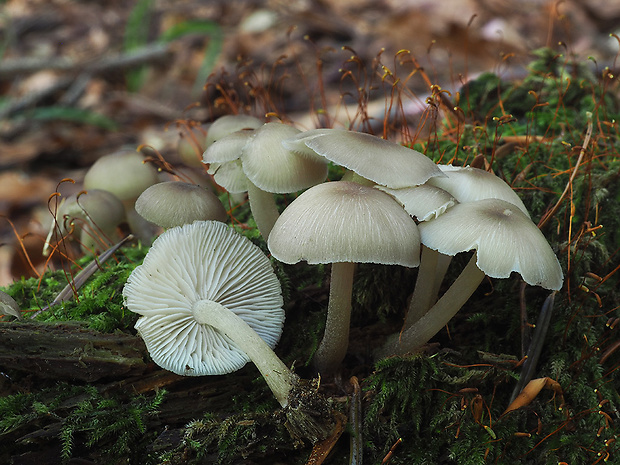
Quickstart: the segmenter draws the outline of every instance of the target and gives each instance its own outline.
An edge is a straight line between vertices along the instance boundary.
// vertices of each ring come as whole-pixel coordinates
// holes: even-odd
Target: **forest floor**
[[[405,1],[162,1],[104,2],[8,0],[0,17],[0,285],[8,288],[30,316],[55,297],[75,271],[60,254],[44,257],[41,250],[52,223],[57,197],[82,191],[85,171],[100,157],[124,149],[160,154],[173,169],[160,175],[171,180],[183,162],[178,144],[205,134],[211,121],[226,113],[248,113],[266,120],[288,122],[303,130],[318,127],[350,127],[411,145],[440,163],[481,164],[511,182],[558,254],[566,275],[566,285],[555,297],[555,311],[530,397],[515,414],[505,414],[530,335],[524,335],[548,300],[548,293],[526,287],[517,279],[485,281],[468,306],[428,347],[424,355],[373,361],[371,351],[400,326],[414,272],[397,267],[360,266],[357,270],[351,345],[340,376],[317,384],[336,412],[346,413],[358,402],[364,419],[335,429],[331,438],[348,437],[369,463],[597,463],[618,456],[618,361],[620,230],[618,65],[620,4],[598,0],[500,2],[491,0]],[[186,379],[149,364],[146,349],[132,327],[136,318],[124,309],[120,295],[126,277],[149,249],[142,244],[124,250],[78,292],[79,299],[37,316],[45,331],[36,331],[21,354],[22,324],[3,318],[0,363],[0,463],[132,463],[341,464],[356,456],[343,441],[315,447],[291,437],[253,366],[228,377]],[[314,377],[309,363],[323,320],[327,297],[325,268],[295,267],[277,268],[287,293],[287,324],[277,351],[304,378]],[[242,229],[247,227],[247,209],[230,212]],[[188,167],[183,175],[204,180],[204,168]],[[264,246],[255,230],[243,232],[260,246]],[[89,261],[77,254],[69,258],[83,266]],[[122,363],[110,363],[109,354],[121,355]]]

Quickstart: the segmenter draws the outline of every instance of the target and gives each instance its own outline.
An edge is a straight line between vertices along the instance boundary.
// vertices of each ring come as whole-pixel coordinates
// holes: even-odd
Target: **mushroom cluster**
[[[502,179],[487,171],[471,167],[441,166],[415,150],[365,133],[333,129],[318,129],[304,132],[283,123],[262,123],[252,117],[225,117],[213,123],[203,160],[215,181],[231,193],[247,192],[252,214],[273,258],[284,263],[332,264],[325,332],[312,360],[319,374],[337,373],[347,352],[355,263],[368,263],[420,267],[402,332],[391,336],[377,354],[381,357],[415,351],[437,333],[465,303],[484,278],[506,278],[516,271],[528,284],[556,290],[562,287],[563,274],[556,256],[515,192]],[[282,329],[284,314],[279,285],[266,256],[253,244],[216,219],[225,219],[221,205],[195,188],[177,183],[161,183],[147,189],[135,205],[139,213],[167,229],[154,243],[143,264],[133,272],[123,292],[129,309],[142,315],[136,326],[156,363],[173,372],[186,375],[223,374],[237,369],[252,359],[283,408],[300,380],[272,352]],[[459,277],[442,296],[439,291],[452,255],[469,251],[474,255]],[[345,168],[343,179],[326,182],[328,163]],[[277,206],[273,194],[295,193],[297,197],[283,209]]]

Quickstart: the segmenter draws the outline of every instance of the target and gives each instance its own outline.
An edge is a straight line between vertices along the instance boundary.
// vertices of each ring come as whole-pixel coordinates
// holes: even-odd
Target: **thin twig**
[[[590,141],[593,130],[592,114],[587,111],[588,125],[583,145],[582,145],[578,159],[576,164],[564,190],[560,197],[552,209],[548,211],[546,215],[542,218],[538,224],[539,229],[542,229],[557,211],[564,200],[571,187],[576,176]]]

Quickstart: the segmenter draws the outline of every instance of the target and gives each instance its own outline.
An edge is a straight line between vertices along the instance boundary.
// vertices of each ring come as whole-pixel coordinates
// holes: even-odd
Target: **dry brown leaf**
[[[548,377],[534,379],[529,382],[515,399],[508,407],[503,414],[504,415],[509,412],[528,405],[533,401],[543,388],[551,389],[560,397],[563,405],[563,396],[561,387],[556,381]]]

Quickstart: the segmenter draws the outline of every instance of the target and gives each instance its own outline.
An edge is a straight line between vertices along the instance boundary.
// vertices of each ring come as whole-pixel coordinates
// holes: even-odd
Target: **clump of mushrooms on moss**
[[[382,349],[376,353],[379,357],[410,352],[420,347],[444,327],[466,302],[486,276],[493,278],[507,278],[514,272],[518,272],[526,283],[552,290],[559,290],[563,284],[563,274],[559,261],[541,231],[520,208],[509,202],[499,199],[485,199],[455,205],[436,218],[419,224],[421,242],[431,249],[450,256],[463,252],[474,250],[472,257],[457,279],[437,302],[418,320],[400,334],[390,339]]]
[[[238,370],[251,360],[255,364],[279,403],[285,410],[289,423],[296,426],[292,434],[315,441],[324,438],[331,428],[329,414],[315,418],[293,405],[299,397],[322,405],[315,391],[310,389],[303,397],[298,392],[309,388],[272,351],[281,336],[284,319],[283,302],[280,285],[269,260],[259,248],[225,224],[215,221],[197,221],[193,223],[168,229],[156,239],[141,265],[132,272],[123,290],[126,307],[141,316],[135,325],[155,363],[168,370],[184,376],[196,376],[226,374]]]

